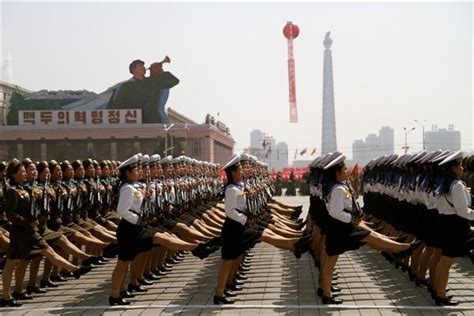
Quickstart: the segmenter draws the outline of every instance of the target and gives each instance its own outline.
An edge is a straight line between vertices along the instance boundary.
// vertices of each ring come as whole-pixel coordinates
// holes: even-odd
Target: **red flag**
[[[316,149],[315,147],[311,153],[311,157],[312,156],[316,153]]]
[[[300,153],[300,155],[302,155],[306,153],[307,151],[307,150],[305,147]]]
[[[294,159],[296,159],[298,151],[297,150],[296,148],[295,152]]]

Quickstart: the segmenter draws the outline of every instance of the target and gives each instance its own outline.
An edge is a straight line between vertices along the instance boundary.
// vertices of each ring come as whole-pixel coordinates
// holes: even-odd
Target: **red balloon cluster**
[[[288,39],[292,39],[296,38],[299,34],[299,27],[291,22],[287,22],[287,23],[283,29],[283,33],[286,38]]]

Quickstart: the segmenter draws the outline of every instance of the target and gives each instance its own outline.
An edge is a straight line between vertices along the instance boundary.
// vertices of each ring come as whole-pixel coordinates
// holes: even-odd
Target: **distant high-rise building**
[[[278,142],[276,146],[275,156],[275,159],[272,159],[272,164],[274,169],[276,170],[280,170],[284,167],[288,167],[288,146],[286,142]]]
[[[260,130],[255,129],[251,131],[250,136],[251,139],[250,146],[247,151],[251,154],[257,156],[258,159],[265,162],[269,164],[269,168],[270,170],[274,169],[279,172],[283,167],[288,167],[288,147],[287,143],[283,142],[277,142],[273,137],[266,134]],[[263,145],[265,141],[265,147]]]
[[[362,165],[364,165],[374,158],[378,157],[382,155],[390,155],[394,153],[394,130],[391,128],[386,126],[379,129],[379,135],[374,134],[370,134],[366,137],[365,141],[361,140],[355,140],[352,147],[353,153],[353,161]]]
[[[353,156],[353,160],[361,164],[365,164],[367,159],[366,157],[367,155],[368,148],[366,143],[362,140],[355,140],[352,146]]]
[[[322,139],[321,154],[323,155],[337,150],[336,128],[335,111],[334,91],[333,78],[332,57],[331,46],[333,41],[330,37],[330,32],[327,32],[323,43],[325,47],[324,56],[323,85],[323,92],[322,135]]]
[[[250,147],[256,149],[263,149],[263,146],[264,134],[261,130],[255,129],[251,131],[250,136]]]
[[[432,130],[425,132],[425,146],[427,151],[440,149],[445,150],[451,150],[453,151],[461,149],[461,134],[459,130],[454,130],[454,126],[450,125],[447,129],[439,129],[434,124]]]
[[[395,150],[394,139],[394,131],[391,127],[385,126],[379,130],[380,144],[380,150],[382,155],[389,155],[394,154]]]

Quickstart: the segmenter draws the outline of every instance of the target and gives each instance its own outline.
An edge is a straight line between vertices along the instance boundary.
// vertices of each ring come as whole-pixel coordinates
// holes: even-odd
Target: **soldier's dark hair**
[[[22,163],[17,159],[14,159],[8,164],[7,169],[7,178],[8,178],[11,185],[13,185],[15,182],[13,177],[14,173],[15,175],[21,167],[24,167]]]
[[[132,169],[137,168],[137,164],[133,163],[135,164],[128,165],[123,167],[119,169],[119,178],[118,183],[115,188],[115,195],[117,195],[121,192],[120,191],[121,186],[128,182],[126,172],[127,171],[134,170]]]
[[[92,159],[89,158],[85,160],[82,162],[82,166],[83,165],[85,169],[90,168],[88,167],[94,164]]]
[[[2,161],[0,161],[0,172],[4,172],[2,171],[6,170],[7,165],[6,162]]]
[[[48,162],[46,161],[43,161],[39,162],[36,166],[38,174],[41,174],[46,168],[50,168],[48,166]]]
[[[469,171],[474,173],[474,155],[471,155],[468,162],[469,167]]]
[[[69,165],[71,165],[71,163],[67,160],[63,160],[65,161],[61,162],[61,166],[60,164],[63,173],[64,173]]]
[[[325,171],[326,176],[325,178],[329,181],[334,180],[332,181],[336,181],[336,173],[341,170],[344,166],[345,165],[344,163],[340,163],[326,170]]]
[[[241,165],[241,164],[242,163],[238,162],[233,165],[228,167],[229,168],[224,169],[226,175],[227,181],[223,188],[224,192],[227,187],[228,186],[234,183],[234,179],[232,175],[232,171],[234,171],[238,169]]]
[[[32,160],[29,158],[24,158],[21,163],[25,168],[26,169],[30,164],[34,164]]]
[[[76,160],[71,163],[73,164],[71,164],[74,170],[74,171],[83,164],[82,163],[80,160]]]
[[[59,165],[57,161],[55,160],[51,160],[48,164],[48,166],[51,172],[53,171],[55,167]]]
[[[331,191],[333,186],[338,183],[336,177],[336,173],[341,170],[344,166],[345,165],[342,161],[342,163],[335,165],[324,171],[324,176],[322,185],[323,195],[325,198],[329,195]]]

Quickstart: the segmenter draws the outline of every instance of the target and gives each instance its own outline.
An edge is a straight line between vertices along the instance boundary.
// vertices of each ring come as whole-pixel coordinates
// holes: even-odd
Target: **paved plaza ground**
[[[276,314],[293,315],[393,315],[397,314],[416,315],[474,315],[474,265],[466,258],[458,259],[452,269],[448,286],[451,294],[461,301],[460,305],[452,308],[435,306],[425,288],[416,287],[413,282],[408,281],[408,276],[385,260],[380,254],[366,247],[341,255],[336,267],[339,272],[339,287],[343,288],[341,297],[345,304],[335,307],[322,305],[320,298],[315,294],[318,287],[318,269],[314,267],[311,257],[307,253],[298,261],[292,253],[261,243],[253,249],[254,256],[250,272],[243,291],[239,292],[235,304],[223,307],[212,304],[220,258],[219,252],[202,261],[188,254],[184,261],[174,266],[173,271],[156,283],[145,293],[134,298],[132,305],[125,307],[108,307],[108,298],[110,294],[111,276],[115,261],[96,269],[77,280],[71,280],[45,294],[35,296],[34,300],[26,301],[22,307],[17,309],[0,310],[0,315],[42,315],[46,314],[69,315],[203,315],[272,315]],[[294,205],[303,204],[306,211],[308,207],[308,197],[281,197],[281,201]]]

